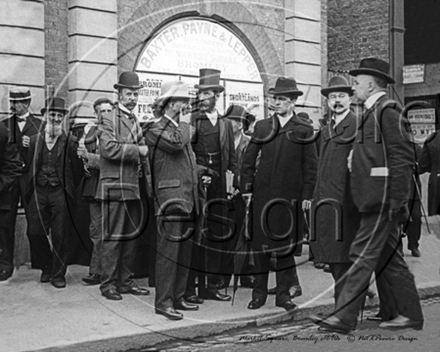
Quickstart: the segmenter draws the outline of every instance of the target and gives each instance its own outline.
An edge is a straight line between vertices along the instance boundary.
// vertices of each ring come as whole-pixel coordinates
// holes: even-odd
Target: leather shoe
[[[294,290],[294,291],[290,293],[290,298],[292,299],[296,297],[302,296],[302,290],[301,286],[297,285],[296,285],[292,287]]]
[[[193,296],[184,297],[184,299],[187,303],[196,304],[203,304],[204,300],[203,299],[196,295],[191,295]]]
[[[147,289],[135,286],[136,287],[122,288],[117,288],[117,292],[121,294],[143,295],[149,295],[150,293],[151,292]]]
[[[298,306],[292,302],[290,300],[288,301],[287,301],[281,304],[277,304],[276,306],[278,307],[282,307],[283,308],[287,311],[290,311],[296,308]]]
[[[331,273],[331,270],[329,264],[325,264],[323,270],[323,271],[327,273]]]
[[[112,289],[111,289],[101,293],[103,296],[110,300],[122,300],[122,297],[116,290]]]
[[[314,263],[314,267],[317,269],[324,269],[325,265],[324,263]]]
[[[6,281],[11,275],[12,277],[12,273],[9,273],[9,272],[5,270],[1,270],[0,273],[0,281]]]
[[[65,278],[56,278],[51,280],[51,284],[56,288],[58,289],[65,288],[66,286],[66,282]]]
[[[176,309],[190,311],[194,311],[199,310],[199,306],[195,304],[189,303],[182,299],[181,301],[174,304],[174,308]]]
[[[275,287],[268,289],[268,295],[275,295],[276,293],[276,287]]]
[[[371,321],[383,321],[381,314],[381,312],[378,312],[376,315],[372,316],[366,318],[366,320]]]
[[[353,329],[351,326],[343,322],[338,318],[334,316],[331,316],[327,318],[318,323],[320,327],[319,331],[322,332],[327,332],[325,333],[331,332],[343,334],[349,334]]]
[[[183,318],[183,314],[177,311],[173,308],[171,307],[167,307],[169,308],[161,309],[155,309],[155,313],[158,314],[162,315],[171,320],[180,320]]]
[[[413,320],[404,316],[400,315],[399,316],[389,321],[383,322],[379,325],[380,328],[395,329],[400,329],[411,328],[417,330],[421,330],[423,327],[423,321],[421,321]]]
[[[265,303],[265,302],[259,299],[252,299],[249,303],[247,308],[253,310],[260,309]]]
[[[43,272],[40,277],[40,282],[43,283],[47,283],[51,281],[51,273],[45,273]]]
[[[421,253],[419,249],[415,248],[413,248],[412,250],[411,248],[411,253],[413,257],[421,257]]]
[[[216,293],[208,292],[203,296],[204,299],[222,301],[231,301],[232,299],[233,298],[229,295],[226,295],[221,293],[217,291]]]
[[[97,274],[90,274],[87,276],[82,278],[83,283],[89,285],[96,285],[101,283],[101,276]]]

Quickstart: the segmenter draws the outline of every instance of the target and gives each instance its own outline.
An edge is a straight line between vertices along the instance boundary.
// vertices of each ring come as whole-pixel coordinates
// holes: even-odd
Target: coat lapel
[[[60,136],[57,142],[58,143],[57,148],[57,160],[58,160],[60,156],[65,150],[65,146],[67,141],[67,137],[64,132],[60,135]]]
[[[219,116],[218,119],[219,126],[220,142],[221,149],[223,149],[224,146],[226,142],[226,133],[225,122],[223,118],[224,117]]]

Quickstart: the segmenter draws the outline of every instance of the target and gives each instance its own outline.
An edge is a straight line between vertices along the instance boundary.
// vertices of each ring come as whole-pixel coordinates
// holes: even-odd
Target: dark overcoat
[[[419,160],[419,174],[422,174],[426,172],[430,172],[428,187],[428,215],[430,216],[440,214],[440,136],[437,131],[427,137]]]
[[[377,100],[373,106],[364,113],[359,124],[353,149],[352,168],[350,183],[354,202],[360,212],[375,212],[388,211],[390,205],[394,208],[407,204],[410,196],[410,191],[415,160],[415,152],[407,120],[401,116],[398,106],[384,94]]]
[[[302,249],[302,237],[303,216],[301,208],[302,201],[312,199],[317,170],[317,162],[316,149],[313,138],[313,129],[309,124],[298,119],[295,115],[282,128],[275,113],[271,118],[263,120],[257,122],[250,142],[244,156],[241,173],[241,189],[243,193],[253,192],[252,227],[252,240],[251,245],[255,252],[261,252],[264,244],[268,250],[276,250],[280,256],[289,256],[293,254],[300,254]],[[259,165],[257,169],[257,160],[260,153]]]
[[[347,159],[352,148],[356,132],[356,116],[351,112],[333,129],[331,124],[324,125],[319,133],[320,146],[317,181],[313,199],[311,225],[312,233],[310,244],[316,262],[331,263],[344,263],[350,261],[348,257],[350,247],[358,229],[360,218],[351,197]],[[337,222],[342,219],[337,230]]]

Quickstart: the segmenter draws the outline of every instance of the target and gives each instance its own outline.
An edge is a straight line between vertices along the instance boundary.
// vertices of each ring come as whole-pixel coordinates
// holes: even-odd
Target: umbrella
[[[235,296],[236,292],[238,288],[238,280],[244,263],[245,257],[245,250],[248,246],[247,241],[250,241],[249,228],[250,215],[249,217],[250,209],[251,197],[247,197],[244,199],[245,207],[245,214],[243,223],[237,240],[236,251],[234,257],[234,273],[233,290],[232,305],[234,304]]]

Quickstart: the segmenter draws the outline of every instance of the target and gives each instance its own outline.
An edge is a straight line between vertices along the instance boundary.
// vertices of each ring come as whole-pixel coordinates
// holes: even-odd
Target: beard
[[[61,135],[62,131],[62,127],[61,124],[57,124],[47,123],[45,127],[45,132],[52,138],[54,138]]]
[[[202,112],[210,112],[214,111],[216,103],[215,98],[213,97],[211,98],[205,99],[199,102],[199,110]]]

